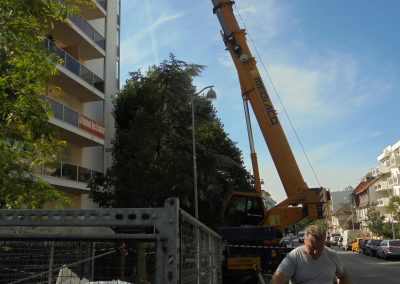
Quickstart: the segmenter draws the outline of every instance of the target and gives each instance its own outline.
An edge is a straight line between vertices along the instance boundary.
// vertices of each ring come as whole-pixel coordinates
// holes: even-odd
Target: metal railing
[[[37,166],[35,170],[35,173],[48,176],[71,180],[79,182],[87,183],[91,178],[95,178],[97,176],[102,176],[103,173],[90,169],[62,161],[58,161],[53,163]]]
[[[125,208],[103,209],[54,209],[0,210],[0,283],[87,283],[91,281],[125,281],[129,283],[178,284],[194,283],[199,284],[221,284],[221,269],[220,238],[217,234],[184,211],[179,208],[179,199],[169,197],[161,208]]]
[[[80,113],[48,97],[44,96],[44,98],[46,102],[50,107],[53,112],[55,118],[59,119],[66,122],[67,123],[77,127],[82,130],[87,131],[86,130],[79,127],[79,118],[81,115]],[[104,126],[96,122],[99,126],[104,127]]]
[[[68,19],[73,23],[84,33],[92,40],[96,43],[96,45],[105,50],[105,38],[90,25],[82,16],[78,15],[68,15]]]
[[[104,10],[107,10],[107,0],[96,0],[97,3],[102,7],[103,7]]]
[[[47,49],[52,52],[56,53],[62,60],[62,65],[67,69],[94,87],[98,90],[104,93],[104,81],[88,69],[82,65],[82,64],[69,54],[60,48],[53,42],[46,38],[44,42]]]

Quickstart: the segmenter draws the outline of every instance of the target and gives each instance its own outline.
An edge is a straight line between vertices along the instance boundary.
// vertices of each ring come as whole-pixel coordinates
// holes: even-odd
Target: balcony
[[[400,185],[400,174],[393,174],[392,176],[387,179],[388,183],[388,186],[391,187],[395,186],[396,185]]]
[[[76,59],[53,43],[53,42],[46,38],[44,42],[45,46],[49,51],[53,52],[59,56],[62,62],[58,67],[62,74],[57,75],[52,78],[54,84],[59,86],[68,93],[79,93],[79,99],[84,102],[104,100],[104,80],[99,77],[81,64]]]
[[[377,207],[381,207],[388,206],[389,202],[389,198],[387,197],[383,198],[381,198],[377,199]]]
[[[388,185],[388,181],[387,180],[384,180],[380,181],[374,184],[373,189],[377,192],[384,192],[390,189]]]
[[[95,44],[103,50],[105,50],[105,38],[90,25],[82,16],[78,15],[68,15],[68,19],[79,28],[82,32],[88,36],[90,40],[94,41]]]
[[[81,16],[77,15],[69,15],[68,18],[68,22],[66,23],[58,21],[54,22],[54,26],[52,30],[47,32],[52,35],[54,39],[60,42],[62,46],[71,47],[77,47],[79,54],[75,57],[84,60],[89,60],[96,59],[105,58],[105,40],[103,36],[98,32],[85,20]]]
[[[80,14],[84,16],[86,20],[90,20],[102,18],[106,17],[106,0],[94,0],[92,6],[90,6],[84,3],[81,3],[80,8]]]
[[[107,10],[106,5],[107,7],[107,0],[96,0],[97,3],[105,10]]]
[[[391,168],[400,167],[400,155],[395,153],[393,153],[390,157],[389,162],[390,160],[390,166]]]
[[[379,176],[381,174],[379,168],[379,166],[376,167],[371,170],[371,175],[375,177]]]
[[[45,97],[45,101],[50,107],[54,114],[54,118],[50,118],[50,122],[60,128],[60,134],[61,138],[73,143],[82,147],[93,146],[100,146],[104,145],[105,131],[104,126],[94,121],[64,105],[61,104],[52,99]]]
[[[57,162],[40,166],[37,167],[34,172],[41,175],[45,177],[50,177],[50,179],[45,179],[50,183],[66,187],[78,188],[82,189],[86,189],[86,185],[91,178],[95,178],[97,176],[102,176],[103,173],[66,162],[62,161],[57,161]],[[67,183],[61,181],[57,179],[62,179],[67,181]],[[68,183],[68,181],[72,181],[72,183]]]

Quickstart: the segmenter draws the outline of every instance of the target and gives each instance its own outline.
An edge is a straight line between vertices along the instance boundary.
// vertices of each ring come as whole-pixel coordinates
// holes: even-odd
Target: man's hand
[[[344,268],[343,267],[343,272],[341,276],[337,276],[337,281],[338,279],[337,283],[340,284],[350,284],[350,280],[346,269]]]

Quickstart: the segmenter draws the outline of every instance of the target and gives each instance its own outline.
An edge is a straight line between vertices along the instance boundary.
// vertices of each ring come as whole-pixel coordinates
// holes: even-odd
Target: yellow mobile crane
[[[230,53],[236,67],[240,83],[248,131],[255,187],[255,193],[234,192],[227,201],[222,214],[223,223],[231,227],[220,232],[227,247],[234,242],[236,246],[260,243],[254,240],[263,240],[264,244],[268,243],[268,238],[272,239],[275,234],[274,229],[281,229],[291,225],[307,217],[312,220],[326,218],[326,208],[330,193],[325,188],[309,188],[304,180],[288,142],[270,98],[257,67],[255,59],[252,55],[246,41],[246,32],[239,27],[232,9],[233,1],[227,0],[211,0],[213,4],[213,11],[217,16],[222,29],[222,37],[227,48]],[[288,198],[269,210],[265,209],[261,194],[261,186],[256,154],[254,148],[250,120],[248,110],[248,103],[250,103]],[[254,257],[249,254],[233,253],[232,249],[225,252],[225,257],[232,262],[232,269],[237,270],[249,268],[249,264],[241,267],[240,262],[233,260],[241,258],[247,258],[245,262],[258,265],[262,262],[270,260],[274,254],[270,250],[269,257]],[[248,258],[252,259],[254,263],[250,262]]]

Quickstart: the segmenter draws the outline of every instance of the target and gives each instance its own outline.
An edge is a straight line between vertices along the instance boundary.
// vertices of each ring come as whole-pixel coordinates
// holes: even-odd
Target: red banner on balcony
[[[104,139],[105,137],[105,127],[92,120],[80,114],[79,115],[79,120],[78,124],[79,128],[80,128],[96,136]]]

